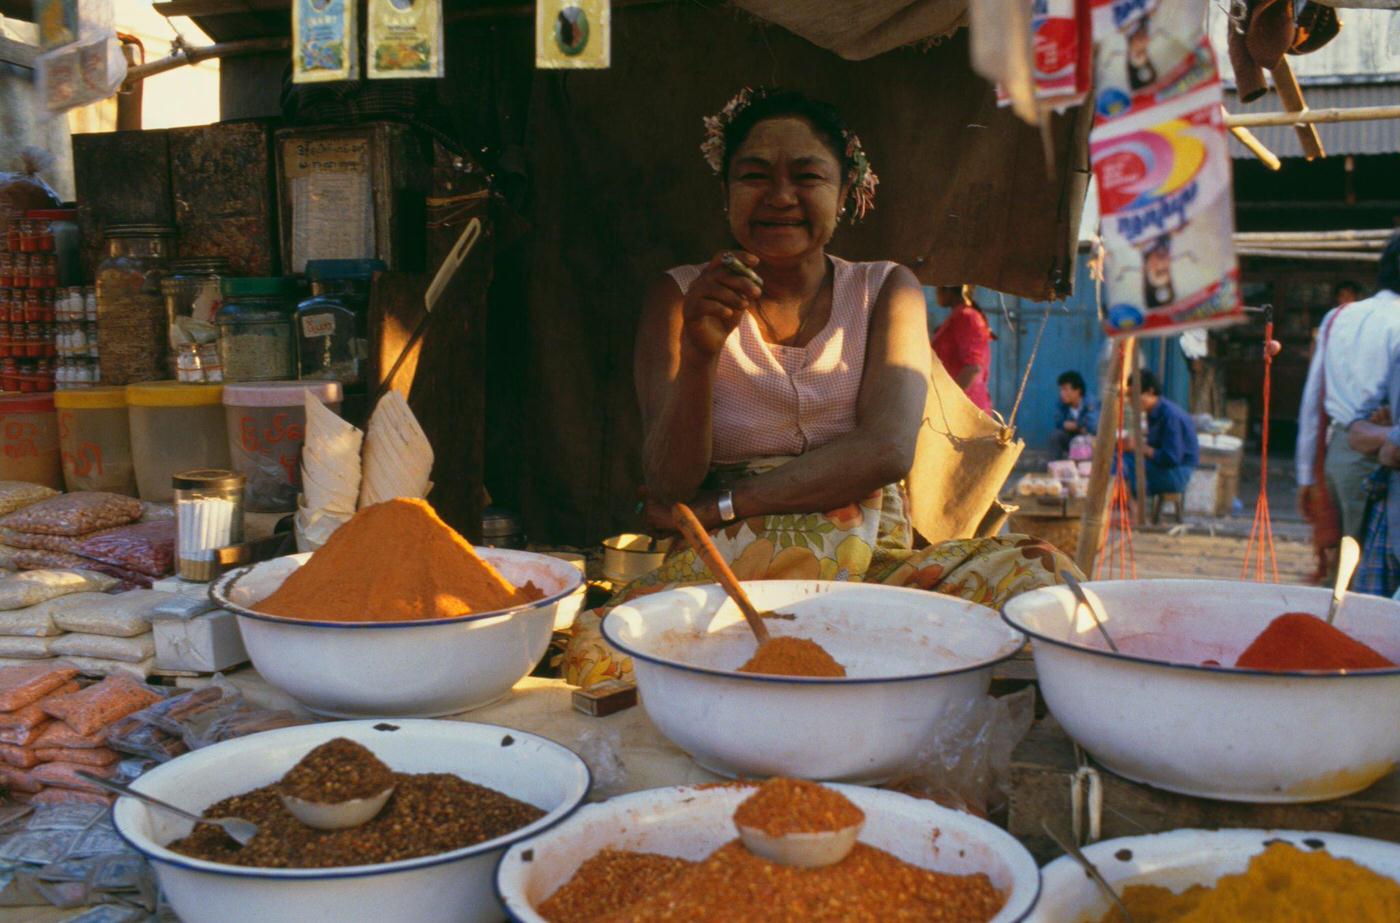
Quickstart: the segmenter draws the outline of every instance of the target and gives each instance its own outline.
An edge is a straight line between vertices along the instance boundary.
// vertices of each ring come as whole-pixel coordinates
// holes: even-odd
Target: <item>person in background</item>
[[[1070,444],[1074,437],[1080,435],[1093,435],[1097,432],[1098,412],[1086,395],[1086,385],[1081,373],[1071,370],[1063,372],[1058,378],[1059,400],[1055,417],[1055,428],[1052,434],[1052,451],[1057,459],[1068,458]]]
[[[1184,492],[1192,472],[1199,463],[1199,445],[1193,420],[1179,405],[1161,396],[1161,387],[1152,371],[1142,370],[1141,375],[1142,402],[1148,425],[1146,444],[1142,449],[1145,457],[1146,491],[1148,496]],[[1136,494],[1136,460],[1133,450],[1123,455],[1126,476],[1130,492]]]
[[[930,340],[933,350],[948,372],[974,403],[985,412],[991,412],[991,402],[988,386],[991,340],[995,338],[984,315],[971,297],[971,286],[938,286],[936,296],[939,306],[951,309],[950,313],[933,334]]]
[[[1334,305],[1340,307],[1357,301],[1361,298],[1362,292],[1360,285],[1353,280],[1343,280],[1335,285],[1333,291],[1333,299]]]
[[[1328,504],[1335,508],[1339,531],[1334,535],[1361,539],[1367,502],[1366,480],[1377,468],[1376,458],[1355,450],[1347,437],[1347,426],[1354,421],[1365,421],[1384,399],[1389,371],[1400,352],[1400,232],[1395,233],[1384,247],[1378,269],[1378,291],[1372,297],[1336,307],[1324,317],[1309,367],[1298,417],[1299,426],[1295,457],[1299,509],[1318,531],[1328,529]]]

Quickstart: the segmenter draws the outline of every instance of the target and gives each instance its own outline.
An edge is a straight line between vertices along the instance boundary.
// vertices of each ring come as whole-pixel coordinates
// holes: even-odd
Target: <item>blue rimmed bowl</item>
[[[985,606],[921,590],[843,582],[776,580],[743,584],[757,608],[792,616],[767,621],[772,635],[796,635],[817,641],[847,669],[847,678],[825,679],[768,676],[735,672],[757,648],[739,610],[717,585],[687,587],[646,596],[610,610],[601,631],[612,646],[631,657],[642,703],[656,727],[704,768],[722,775],[755,778],[777,775],[875,785],[909,769],[923,750],[935,744],[937,730],[987,693],[992,667],[1017,653],[1025,639]]]
[[[333,717],[435,717],[463,712],[498,700],[535,667],[546,651],[556,620],[571,619],[581,605],[583,576],[571,563],[543,554],[481,547],[477,553],[517,587],[531,581],[546,594],[537,601],[516,608],[443,619],[394,622],[348,622],[293,619],[259,612],[256,607],[312,556],[308,554],[292,555],[233,571],[211,586],[211,599],[236,614],[249,657],[261,676],[315,713]],[[414,554],[414,549],[385,549],[384,568],[392,567],[394,554]]]
[[[1048,706],[1068,735],[1115,774],[1163,789],[1199,797],[1246,802],[1306,802],[1328,800],[1363,790],[1395,769],[1400,760],[1400,667],[1348,672],[1272,672],[1205,665],[1207,661],[1231,665],[1275,617],[1292,611],[1326,616],[1331,591],[1314,587],[1206,580],[1129,580],[1085,583],[1086,591],[1097,598],[1119,652],[1109,650],[1088,612],[1065,587],[1038,589],[1007,601],[1002,613],[1009,626],[1031,637],[1039,686]],[[1395,661],[1400,661],[1400,602],[1351,593],[1335,626]]]
[[[246,868],[191,858],[167,849],[165,845],[188,834],[191,823],[128,797],[118,799],[112,812],[118,834],[152,863],[162,890],[183,923],[342,923],[349,920],[388,923],[487,923],[505,916],[492,885],[496,864],[507,847],[545,832],[571,815],[587,796],[591,779],[585,763],[569,749],[538,736],[496,726],[444,721],[340,722],[274,730],[222,743],[183,755],[146,773],[132,787],[197,814],[219,800],[276,782],[312,748],[340,736],[362,743],[395,771],[414,773],[451,773],[538,807],[547,813],[534,823],[491,841],[445,853],[397,862],[328,869]]]

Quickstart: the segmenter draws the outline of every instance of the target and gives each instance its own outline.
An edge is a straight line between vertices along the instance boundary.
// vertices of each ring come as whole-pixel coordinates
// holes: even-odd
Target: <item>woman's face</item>
[[[759,121],[731,159],[727,185],[729,225],[734,238],[745,249],[769,263],[789,262],[825,247],[836,229],[841,204],[847,191],[837,157],[804,119],[786,117]]]

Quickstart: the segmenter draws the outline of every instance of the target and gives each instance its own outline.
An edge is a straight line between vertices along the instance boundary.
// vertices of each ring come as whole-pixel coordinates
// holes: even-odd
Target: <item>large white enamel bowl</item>
[[[1349,859],[1378,873],[1400,881],[1400,844],[1332,833],[1241,829],[1212,831],[1185,829],[1159,834],[1110,840],[1082,848],[1108,882],[1120,891],[1130,885],[1150,884],[1165,887],[1178,894],[1194,885],[1212,885],[1223,876],[1245,872],[1250,860],[1272,842],[1285,841],[1305,851],[1325,848],[1332,856]],[[1094,923],[1110,911],[1110,902],[1073,859],[1065,855],[1043,869],[1041,900],[1026,923]]]
[[[237,867],[188,857],[168,850],[164,845],[189,834],[191,823],[128,797],[117,799],[113,818],[120,836],[152,862],[161,888],[183,923],[486,923],[504,918],[492,884],[495,866],[507,846],[546,831],[572,814],[587,795],[591,780],[584,762],[568,749],[543,738],[502,727],[446,721],[341,722],[275,730],[202,748],[157,767],[133,783],[134,788],[198,814],[218,800],[275,782],[313,747],[339,736],[363,743],[394,770],[414,773],[449,772],[531,804],[548,813],[539,821],[492,841],[442,854],[390,863],[330,869],[266,869]]]
[[[524,923],[545,923],[534,909],[568,881],[583,862],[605,848],[657,853],[698,861],[738,836],[731,817],[739,804],[753,793],[752,787],[719,787],[672,787],[639,792],[584,807],[569,821],[533,839],[516,844],[502,857],[497,873],[497,892],[512,920]],[[1027,850],[1005,831],[977,817],[898,793],[848,785],[832,785],[864,811],[866,819],[859,841],[890,853],[908,863],[946,874],[985,874],[1008,900],[990,923],[1011,923],[1025,919],[1036,903],[1040,885],[1039,871]]]
[[[610,610],[601,627],[608,642],[631,657],[642,703],[657,728],[705,768],[722,775],[750,777],[784,776],[874,784],[910,768],[921,748],[929,745],[940,722],[961,712],[987,692],[992,667],[1021,649],[1024,638],[1001,622],[991,608],[922,590],[830,581],[756,581],[743,584],[758,609],[790,614],[795,618],[767,620],[772,635],[792,634],[815,640],[847,668],[847,678],[828,679],[762,676],[735,672],[755,651],[755,641],[738,609],[717,585],[687,587],[643,597]]]
[[[1040,688],[1051,711],[1070,736],[1110,770],[1129,779],[1188,795],[1244,802],[1307,802],[1337,798],[1362,790],[1393,770],[1400,760],[1400,668],[1348,673],[1277,673],[1201,666],[1207,659],[1231,665],[1274,617],[1287,612],[1326,613],[1331,592],[1321,588],[1221,581],[1153,580],[1093,582],[1084,586],[1099,599],[1120,654],[1108,650],[1086,609],[1076,613],[1073,595],[1064,587],[1035,590],[1008,601],[1002,612],[1009,625],[1031,636]],[[1400,663],[1400,603],[1378,597],[1350,594],[1336,626]]]
[[[477,552],[517,587],[531,581],[545,592],[544,598],[518,608],[437,620],[354,623],[292,619],[258,612],[255,606],[311,557],[307,554],[290,555],[229,573],[211,586],[211,599],[235,613],[250,659],[262,677],[316,713],[334,717],[434,717],[462,712],[497,701],[536,666],[546,651],[556,619],[572,621],[584,599],[577,592],[584,578],[572,564],[546,555],[505,549],[481,548]],[[385,552],[412,554],[411,548]]]

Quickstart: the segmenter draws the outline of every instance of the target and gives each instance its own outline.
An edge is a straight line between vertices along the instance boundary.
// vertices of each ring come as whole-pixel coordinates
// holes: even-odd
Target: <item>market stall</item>
[[[532,11],[467,2],[171,0],[159,7],[198,20],[218,44],[102,73],[118,86],[209,56],[224,59],[224,121],[201,127],[82,135],[72,143],[76,202],[63,202],[29,161],[0,184],[0,920],[211,923],[938,919],[956,923],[1170,920],[1190,905],[1224,918],[1235,901],[1287,902],[1317,920],[1400,920],[1400,602],[1315,589],[1217,581],[1060,581],[1100,561],[1106,532],[1129,527],[1122,446],[1143,428],[1134,336],[1239,319],[1217,73],[1180,11],[1091,24],[1088,4],[1005,5],[1008,39],[990,39],[984,10],[953,0],[889,0],[834,18],[825,4],[544,3]],[[860,456],[900,455],[887,432],[826,479],[874,478],[875,492],[741,516],[725,484],[664,504],[642,459],[655,408],[633,408],[643,280],[724,242],[703,284],[767,295],[784,267],[735,249],[697,204],[718,199],[696,145],[717,173],[767,118],[773,149],[836,169],[830,224],[866,214],[877,188],[897,190],[865,224],[835,231],[842,253],[868,262],[832,261],[830,337],[799,344],[809,315],[771,343],[849,363],[839,312],[901,286],[924,333],[921,284],[973,283],[1042,300],[1067,293],[1091,151],[1102,178],[1127,183],[1129,154],[1180,121],[1195,126],[1146,204],[1108,185],[1112,424],[1039,474],[1004,483],[1022,448],[1011,423],[978,410],[949,371],[872,339],[915,398],[882,381],[885,404],[920,420],[896,475]],[[38,3],[35,66],[53,112],[105,87],[59,78],[122,41],[83,4]],[[743,84],[802,83],[854,115],[851,129],[817,129],[827,110]],[[1238,444],[1207,443],[1217,479],[1238,476]],[[754,219],[779,239],[818,220]],[[1192,258],[1160,256],[1186,224]],[[1215,481],[1189,499],[1216,510]]]

